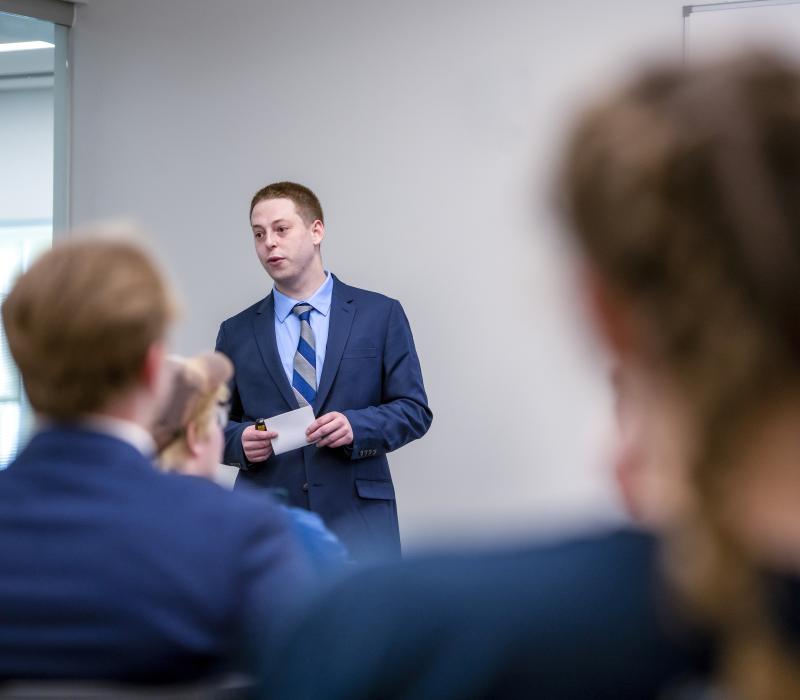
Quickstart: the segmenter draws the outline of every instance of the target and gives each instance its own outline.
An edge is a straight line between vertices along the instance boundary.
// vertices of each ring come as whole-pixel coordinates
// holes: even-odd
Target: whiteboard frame
[[[684,5],[682,9],[683,20],[682,51],[684,62],[688,57],[690,30],[690,26],[689,22],[693,14],[701,12],[710,12],[728,10],[742,9],[763,6],[778,6],[785,5],[800,4],[800,0],[733,0],[725,2],[716,2],[701,4]]]

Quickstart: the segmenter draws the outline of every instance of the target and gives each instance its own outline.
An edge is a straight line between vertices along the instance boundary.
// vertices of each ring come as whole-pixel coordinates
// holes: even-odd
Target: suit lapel
[[[313,407],[316,415],[324,404],[338,370],[344,349],[348,339],[356,311],[356,306],[347,286],[343,284],[334,276],[328,335],[323,369],[315,401]]]
[[[297,409],[297,401],[285,374],[276,343],[274,324],[274,298],[271,292],[259,306],[253,319],[253,329],[257,344],[266,367],[273,381],[280,391],[290,409]]]

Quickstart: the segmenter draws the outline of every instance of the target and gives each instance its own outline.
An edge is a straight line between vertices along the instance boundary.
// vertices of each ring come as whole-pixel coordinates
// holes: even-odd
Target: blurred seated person
[[[76,237],[55,244],[18,279],[1,307],[4,330],[39,425],[32,438],[0,478],[0,679],[87,679],[145,684],[184,682],[249,670],[257,663],[251,652],[276,630],[294,606],[305,600],[314,572],[282,509],[268,501],[226,491],[209,481],[160,472],[151,461],[155,448],[149,429],[164,391],[165,338],[175,316],[172,293],[150,257],[137,246],[122,240]]]
[[[219,462],[222,436],[219,426],[224,411],[229,397],[228,382],[233,374],[232,364],[224,354],[214,352],[188,358],[170,355],[166,362],[168,385],[167,394],[154,422],[152,432],[156,445],[158,466],[165,471],[215,479]]]
[[[227,424],[229,391],[228,383],[233,375],[233,365],[223,353],[210,352],[195,357],[185,358],[171,356],[166,360],[170,378],[169,391],[152,429],[158,453],[157,463],[163,470],[214,479],[223,455],[224,441],[223,429]],[[308,557],[319,573],[336,573],[348,560],[346,548],[315,513],[297,508],[282,506],[293,529],[305,547]]]
[[[721,62],[696,66],[680,63],[652,66],[585,112],[570,136],[560,191],[582,256],[586,295],[598,328],[634,389],[641,450],[661,482],[657,535],[627,529],[558,543],[478,555],[437,556],[366,570],[345,581],[312,604],[267,673],[267,696],[274,699],[345,698],[551,698],[562,700],[680,698],[696,678],[735,700],[787,700],[800,698],[800,236],[800,68],[773,54],[750,53]]]

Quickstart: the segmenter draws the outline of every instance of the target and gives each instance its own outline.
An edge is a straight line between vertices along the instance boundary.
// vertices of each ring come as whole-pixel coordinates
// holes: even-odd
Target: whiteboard
[[[684,57],[690,61],[701,60],[710,55],[716,55],[754,46],[782,50],[800,61],[800,0],[748,0],[742,1],[694,4],[684,6]]]

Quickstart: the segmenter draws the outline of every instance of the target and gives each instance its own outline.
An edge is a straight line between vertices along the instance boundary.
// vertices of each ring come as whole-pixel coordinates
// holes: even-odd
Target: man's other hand
[[[324,447],[337,448],[352,444],[354,438],[352,428],[348,419],[340,412],[330,412],[316,419],[309,427],[306,432],[308,442],[316,444],[318,448]]]

